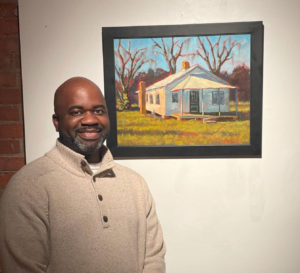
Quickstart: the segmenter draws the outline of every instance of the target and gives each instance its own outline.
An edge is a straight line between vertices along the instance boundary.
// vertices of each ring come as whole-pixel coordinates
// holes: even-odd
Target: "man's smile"
[[[79,137],[85,140],[96,140],[103,136],[101,135],[102,129],[100,128],[94,128],[92,129],[78,129],[77,131],[77,135],[78,133]]]

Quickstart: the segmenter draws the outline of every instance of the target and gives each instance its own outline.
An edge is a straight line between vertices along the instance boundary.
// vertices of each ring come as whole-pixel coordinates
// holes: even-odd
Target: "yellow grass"
[[[239,102],[238,105],[238,112],[249,112],[250,110],[250,102]],[[232,102],[231,100],[230,105],[230,111],[234,112],[236,110],[236,106],[235,102]]]
[[[250,120],[238,121],[220,122],[209,124],[204,124],[200,121],[191,120],[179,121],[172,119],[165,120],[157,118],[155,119],[141,114],[137,111],[125,111],[117,113],[118,145],[122,146],[173,145],[215,145],[250,144]]]

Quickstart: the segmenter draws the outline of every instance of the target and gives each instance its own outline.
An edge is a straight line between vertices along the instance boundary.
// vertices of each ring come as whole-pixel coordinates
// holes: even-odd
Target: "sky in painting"
[[[245,64],[246,66],[250,67],[250,55],[251,35],[247,34],[240,35],[221,35],[220,46],[221,48],[222,42],[230,36],[231,42],[235,41],[241,45],[233,47],[231,55],[233,58],[224,63],[221,69],[222,72],[226,71],[230,74],[236,66]],[[146,71],[150,68],[154,69],[159,68],[169,71],[169,68],[167,62],[161,54],[155,54],[153,49],[154,42],[149,38],[139,38],[137,39],[122,39],[121,43],[124,48],[128,50],[130,40],[131,46],[131,51],[135,51],[142,48],[147,48],[144,56],[145,60],[150,58],[156,62],[148,62],[141,67],[139,71]],[[197,37],[175,37],[173,41],[178,41],[179,44],[188,39],[188,42],[185,42],[182,51],[183,55],[195,52],[199,47],[199,42]],[[188,61],[191,67],[197,63],[209,71],[208,67],[204,60],[199,55],[191,55],[189,56],[179,57],[176,64],[176,72],[181,71],[181,63],[184,61]],[[208,36],[213,46],[220,36]],[[209,44],[205,36],[200,36],[200,39],[204,41],[205,48],[209,49]],[[170,48],[171,44],[171,38],[163,38],[167,47]],[[114,43],[114,49],[117,51],[119,40],[115,38]],[[161,38],[154,38],[155,41],[161,44]],[[174,48],[174,52],[177,53],[180,47],[176,46]],[[115,58],[116,67],[119,67],[118,59]]]

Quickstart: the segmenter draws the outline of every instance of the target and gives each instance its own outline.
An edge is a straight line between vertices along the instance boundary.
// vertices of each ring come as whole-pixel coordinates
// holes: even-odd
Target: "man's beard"
[[[107,138],[109,133],[109,129],[106,133],[100,127],[96,127],[92,126],[93,127],[87,127],[76,129],[75,134],[75,138],[74,138],[70,135],[64,135],[63,133],[59,132],[60,137],[59,138],[62,144],[63,144],[68,147],[72,150],[83,155],[90,155],[94,153],[100,149],[104,142]],[[100,137],[97,141],[90,141],[92,142],[82,140],[77,134],[80,131],[85,129],[92,129],[99,130],[101,135],[101,139]]]

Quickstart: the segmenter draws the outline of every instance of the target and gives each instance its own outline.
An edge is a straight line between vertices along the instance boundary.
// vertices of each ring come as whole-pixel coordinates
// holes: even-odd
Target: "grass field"
[[[129,146],[168,145],[211,145],[246,144],[250,144],[250,122],[247,118],[249,111],[249,104],[247,105],[239,105],[239,113],[241,110],[241,117],[247,120],[242,120],[226,122],[220,122],[209,124],[204,124],[200,121],[191,120],[181,121],[174,119],[163,120],[163,119],[149,117],[141,114],[137,111],[129,111],[117,112],[118,145],[123,146]]]

